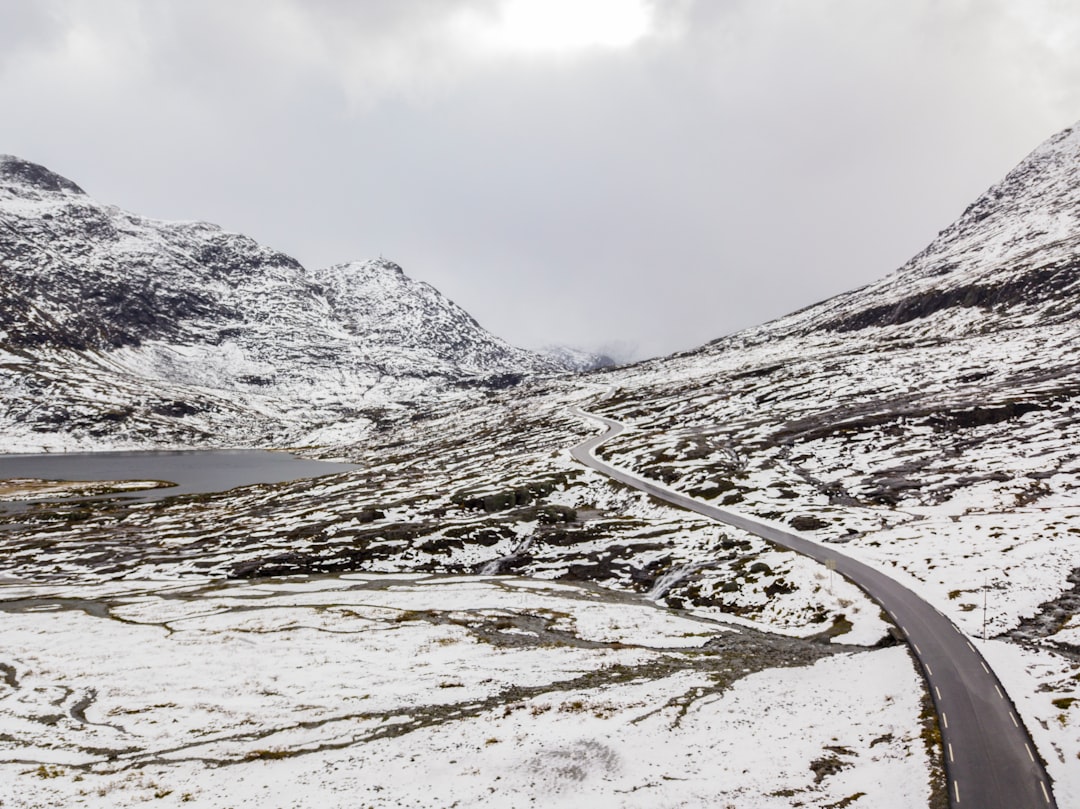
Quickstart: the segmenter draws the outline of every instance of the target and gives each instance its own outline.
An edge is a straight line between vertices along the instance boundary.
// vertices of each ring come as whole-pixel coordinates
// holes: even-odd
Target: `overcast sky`
[[[290,253],[310,267],[381,255],[398,261],[410,276],[432,283],[502,337],[529,348],[555,343],[647,356],[687,348],[876,279],[899,266],[1042,140],[1080,119],[1080,5],[1073,0],[95,0],[0,0],[0,150],[48,165],[105,202],[160,219],[206,219]]]

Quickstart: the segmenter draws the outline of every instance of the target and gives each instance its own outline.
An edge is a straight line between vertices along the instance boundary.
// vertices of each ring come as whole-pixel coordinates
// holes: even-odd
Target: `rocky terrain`
[[[512,788],[538,801],[570,806],[582,795],[626,805],[696,805],[710,796],[737,807],[943,805],[942,756],[918,673],[872,602],[826,569],[750,536],[653,502],[576,465],[567,450],[595,428],[570,413],[573,405],[622,420],[633,428],[601,450],[609,460],[698,497],[787,525],[884,569],[927,598],[971,637],[1002,678],[1046,761],[1060,806],[1080,804],[1080,634],[1076,592],[1080,568],[1080,361],[1076,349],[1080,332],[1080,128],[1049,139],[902,269],[879,282],[685,354],[579,376],[535,377],[503,389],[490,375],[520,372],[479,364],[473,382],[402,402],[393,418],[321,422],[311,454],[353,460],[359,469],[330,477],[147,503],[112,496],[91,502],[40,502],[0,517],[9,589],[5,704],[16,705],[5,767],[20,800],[134,803],[157,791],[241,804],[258,794],[230,779],[192,775],[209,760],[254,782],[295,780],[346,806],[342,793],[359,788],[372,806],[425,805],[409,781],[350,775],[359,760],[413,774],[420,768],[465,806]],[[357,680],[375,708],[334,713],[314,667],[296,661],[308,685],[231,680],[228,690],[193,689],[159,707],[115,665],[71,659],[70,632],[122,645],[127,630],[193,650],[254,640],[267,660],[297,647],[332,664],[335,682]],[[405,648],[419,662],[394,676],[430,687],[407,698],[368,670],[344,670],[332,640],[361,626],[375,638],[404,639],[378,648],[387,660]],[[364,321],[367,281],[340,290],[358,269],[345,266],[319,273],[320,298],[342,323]],[[9,346],[8,380],[24,357],[149,357],[145,344]],[[702,771],[699,758],[761,726],[790,763],[769,785],[756,779],[778,761],[726,746]],[[165,734],[157,727],[188,704],[217,705],[215,716]],[[638,767],[636,727],[674,752],[655,769]],[[482,677],[469,681],[460,651],[483,643]],[[375,297],[405,280],[380,263]],[[474,748],[467,767],[450,737],[457,732]],[[439,329],[421,339],[437,365]],[[271,399],[289,386],[276,378],[260,388]],[[755,708],[739,695],[768,682]],[[843,717],[839,724],[816,725],[817,710]],[[55,747],[40,744],[45,726],[59,729]],[[825,682],[860,683],[841,694],[823,688]],[[811,710],[807,689],[809,682],[825,702]],[[49,194],[77,195],[58,178]],[[582,604],[609,611],[599,625]],[[161,416],[162,424],[192,423],[180,414]],[[255,337],[229,338],[255,353]],[[806,726],[805,745],[785,728]]]
[[[7,451],[172,444],[177,446],[310,444],[326,440],[321,428],[346,426],[354,433],[382,420],[403,417],[424,398],[518,384],[525,375],[566,371],[557,359],[514,348],[482,329],[471,316],[428,285],[409,279],[395,263],[381,259],[309,271],[289,256],[204,222],[158,222],[97,202],[70,181],[24,159],[0,156],[0,251],[5,283],[0,293],[0,385],[5,391],[0,420]]]

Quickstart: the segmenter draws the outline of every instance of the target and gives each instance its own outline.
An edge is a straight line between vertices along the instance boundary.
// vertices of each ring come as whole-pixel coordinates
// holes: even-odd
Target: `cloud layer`
[[[669,0],[364,0],[129,0],[0,2],[0,149],[49,165],[105,201],[162,218],[203,218],[249,234],[316,266],[382,254],[445,291],[496,333],[521,344],[617,345],[646,355],[686,348],[881,276],[900,264],[1045,137],[1080,118],[1080,13],[1064,0],[813,0]]]

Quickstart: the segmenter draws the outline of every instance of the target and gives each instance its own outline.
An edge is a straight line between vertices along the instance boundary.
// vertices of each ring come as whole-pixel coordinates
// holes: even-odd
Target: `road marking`
[[[954,762],[955,761],[953,752],[953,748],[951,743],[948,743],[949,758],[950,762]]]
[[[1014,725],[1014,726],[1019,727],[1017,720],[1014,714],[1013,714],[1010,710],[1009,715]]]
[[[902,632],[906,635],[908,634],[908,632],[906,628],[902,625],[901,624],[900,628]]]
[[[1026,742],[1024,745],[1030,760],[1034,763],[1035,760],[1031,748]]]
[[[939,702],[942,698],[941,694],[939,686],[935,686],[935,691],[937,695]]]
[[[986,665],[984,661],[980,660],[980,663],[987,674],[991,673],[989,669]]]
[[[932,677],[933,673],[931,668],[929,664],[925,664],[926,672],[927,670],[928,675]]]
[[[1049,804],[1051,801],[1050,796],[1047,790],[1045,782],[1040,779],[1040,784],[1045,800]]]
[[[969,648],[972,652],[976,652],[976,648],[972,645],[970,641],[966,641]]]
[[[999,697],[999,698],[1004,699],[1004,695],[1001,690],[999,686],[995,683],[994,687]]]
[[[954,784],[955,801],[958,805],[960,802],[960,798],[959,794],[958,781],[954,779],[953,785]]]
[[[918,655],[921,655],[921,651],[916,643],[912,643],[912,645],[914,649]]]
[[[943,724],[946,729],[948,728],[947,716],[944,711],[941,714]]]

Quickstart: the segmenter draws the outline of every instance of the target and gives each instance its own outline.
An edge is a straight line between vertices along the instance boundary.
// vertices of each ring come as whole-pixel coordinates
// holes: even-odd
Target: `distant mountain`
[[[348,421],[359,427],[439,391],[507,386],[526,376],[567,370],[558,361],[511,346],[482,329],[473,318],[430,286],[408,278],[396,264],[382,259],[309,271],[293,258],[209,223],[154,221],[93,200],[79,186],[41,166],[10,156],[0,157],[0,253],[4,283],[0,293],[0,382],[6,392],[0,417],[7,448],[64,447],[148,441],[238,443],[305,441],[311,429]]]
[[[549,346],[540,351],[543,355],[552,359],[556,364],[569,370],[582,372],[612,367],[618,364],[614,358],[602,353],[590,352],[565,346]]]

